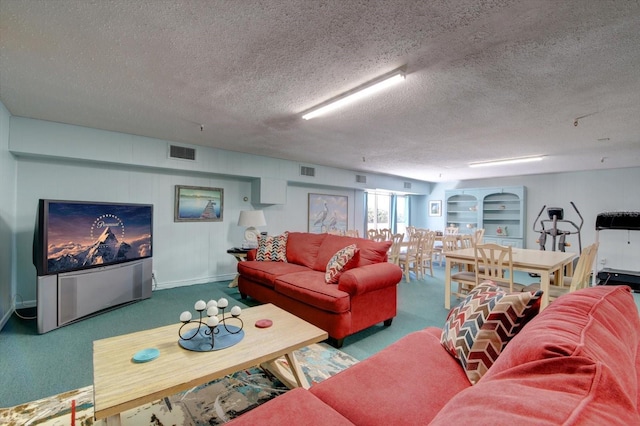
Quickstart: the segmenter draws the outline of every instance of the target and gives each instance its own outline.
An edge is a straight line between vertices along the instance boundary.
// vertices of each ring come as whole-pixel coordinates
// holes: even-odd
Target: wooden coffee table
[[[226,349],[208,352],[196,352],[185,350],[178,344],[180,323],[125,335],[93,341],[94,409],[96,419],[107,418],[107,424],[120,424],[120,413],[133,408],[194,387],[256,365],[265,364],[271,369],[281,369],[273,372],[289,386],[310,387],[293,354],[295,350],[325,340],[328,336],[325,331],[271,304],[242,309],[245,336],[239,343]],[[142,349],[154,347],[161,351],[158,359],[144,363],[133,363],[132,356]],[[255,321],[265,318],[274,321],[270,328],[256,328]],[[285,355],[291,371],[282,371],[280,364],[273,361]]]

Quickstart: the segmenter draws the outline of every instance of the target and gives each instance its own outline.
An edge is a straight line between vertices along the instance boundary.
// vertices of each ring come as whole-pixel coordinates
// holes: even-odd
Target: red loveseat
[[[475,385],[471,385],[460,364],[445,350],[440,341],[441,329],[432,327],[410,334],[376,354],[307,390],[298,388],[274,399],[232,421],[231,425],[284,425],[289,424],[326,425],[415,425],[419,424],[446,425],[465,423],[484,425],[639,425],[640,322],[637,307],[627,286],[600,286],[582,290],[560,297],[532,320],[508,343],[495,362]]]
[[[399,267],[386,261],[391,242],[377,242],[370,240],[325,234],[290,232],[286,244],[286,262],[255,261],[255,250],[249,252],[247,261],[238,263],[238,287],[242,298],[251,297],[263,303],[272,303],[326,331],[329,335],[329,341],[333,346],[340,347],[345,337],[381,322],[388,326],[397,313],[397,285],[402,278],[402,272]],[[341,275],[337,284],[326,284],[325,277],[327,264],[338,251],[354,243],[358,250]]]

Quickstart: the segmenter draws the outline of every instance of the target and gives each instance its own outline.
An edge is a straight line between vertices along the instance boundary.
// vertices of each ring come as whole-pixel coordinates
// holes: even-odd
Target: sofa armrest
[[[247,256],[246,260],[248,261],[252,261],[255,260],[257,252],[257,249],[252,249],[247,252]]]
[[[345,272],[339,277],[338,289],[342,291],[346,292],[352,296],[369,292],[396,285],[402,280],[402,272],[401,268],[394,264],[385,262],[358,267]]]

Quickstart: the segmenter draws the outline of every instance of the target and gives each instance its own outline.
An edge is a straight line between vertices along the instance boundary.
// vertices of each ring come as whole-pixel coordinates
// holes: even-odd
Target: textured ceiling
[[[0,0],[0,98],[12,115],[35,118],[322,165],[437,182],[497,176],[640,166],[640,5],[638,1],[556,0],[324,1],[300,0],[239,1],[85,0]],[[300,119],[302,111],[402,66],[407,72],[406,82],[333,114],[307,121]],[[532,155],[546,155],[544,162],[488,168],[468,168],[468,162]]]

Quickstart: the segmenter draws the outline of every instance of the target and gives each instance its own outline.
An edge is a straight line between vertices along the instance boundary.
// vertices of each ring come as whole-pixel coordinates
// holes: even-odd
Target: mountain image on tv
[[[48,258],[48,271],[58,271],[74,269],[82,267],[122,262],[131,258],[146,257],[149,248],[145,241],[134,241],[132,245],[125,242],[120,242],[108,226],[104,231],[92,245],[88,247],[77,245],[68,246],[61,250],[59,256]],[[136,254],[131,257],[132,252]]]
[[[151,256],[151,237],[152,215],[150,206],[93,204],[89,203],[49,202],[47,236],[47,273],[56,273],[124,262]]]

